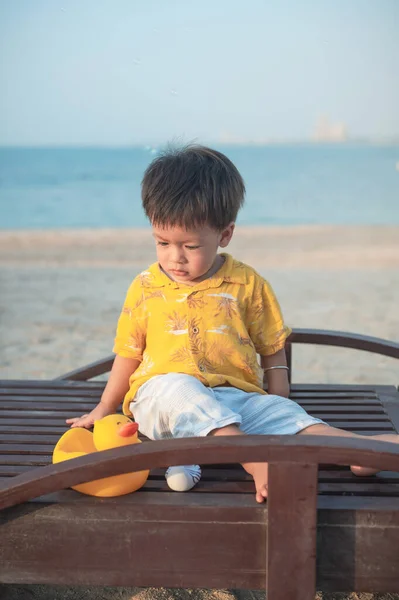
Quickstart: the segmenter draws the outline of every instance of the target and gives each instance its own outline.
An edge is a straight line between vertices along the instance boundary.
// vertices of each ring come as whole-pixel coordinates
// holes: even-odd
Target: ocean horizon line
[[[154,142],[120,143],[116,144],[112,143],[77,143],[79,142],[57,144],[59,143],[13,144],[0,144],[0,151],[8,150],[85,150],[149,150],[166,147],[170,145],[182,146],[191,144],[212,145],[229,148],[251,148],[284,147],[301,147],[322,148],[326,147],[337,148],[347,148],[363,146],[370,147],[392,147],[399,146],[399,135],[388,139],[382,138],[353,138],[346,140],[318,140],[304,139],[282,140],[262,140],[258,141],[254,140],[243,141],[199,140],[176,142],[173,139],[160,142]]]

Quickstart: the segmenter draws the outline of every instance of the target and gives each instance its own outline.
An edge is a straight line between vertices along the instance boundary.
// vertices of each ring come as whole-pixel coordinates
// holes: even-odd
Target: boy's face
[[[217,253],[218,247],[226,247],[230,241],[234,228],[234,223],[232,223],[222,231],[218,231],[206,226],[188,230],[180,227],[168,227],[164,228],[153,225],[153,233],[156,243],[158,261],[163,270],[174,280],[180,283],[194,284],[202,280],[214,268],[219,266],[216,262],[218,258]]]

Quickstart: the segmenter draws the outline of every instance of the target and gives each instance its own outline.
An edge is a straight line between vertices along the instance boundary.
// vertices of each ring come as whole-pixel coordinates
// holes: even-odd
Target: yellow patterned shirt
[[[174,372],[190,374],[209,387],[230,385],[248,392],[263,392],[263,371],[259,364],[257,355],[271,355],[283,348],[290,331],[284,324],[279,304],[270,285],[253,268],[233,259],[229,254],[222,254],[225,260],[222,266],[212,277],[192,286],[170,280],[156,263],[136,277],[128,291],[118,323],[114,351],[120,356],[140,360],[140,365],[130,378],[130,388],[125,397],[123,409],[125,414],[130,415],[129,405],[141,385],[154,376]]]

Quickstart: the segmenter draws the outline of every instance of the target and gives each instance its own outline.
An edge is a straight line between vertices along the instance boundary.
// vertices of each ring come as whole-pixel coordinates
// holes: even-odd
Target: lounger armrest
[[[353,464],[386,470],[399,471],[399,445],[379,440],[326,436],[248,435],[244,436],[211,436],[203,438],[184,438],[136,444],[89,454],[62,462],[33,469],[4,481],[0,481],[0,510],[31,499],[88,481],[131,472],[184,464],[213,464],[217,455],[219,464],[235,464],[245,462],[288,463],[293,466],[327,464],[349,465]]]
[[[366,351],[399,359],[399,344],[394,342],[375,337],[346,332],[326,330],[306,329],[296,329],[295,327],[287,340],[287,345],[294,344],[309,344],[335,346]]]
[[[90,379],[98,376],[108,372],[111,370],[114,360],[115,356],[112,355],[105,358],[90,364],[69,372],[58,377],[54,380],[63,380],[86,381]]]

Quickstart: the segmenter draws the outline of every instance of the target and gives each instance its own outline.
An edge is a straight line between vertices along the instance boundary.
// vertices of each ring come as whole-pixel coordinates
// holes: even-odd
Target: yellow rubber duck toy
[[[138,438],[138,424],[123,415],[113,414],[105,417],[95,422],[93,433],[84,428],[72,428],[64,433],[56,445],[53,452],[53,464],[91,453],[141,442]],[[109,477],[74,486],[73,489],[85,494],[101,497],[110,497],[124,495],[135,491],[142,487],[148,478],[149,470],[123,474]]]

